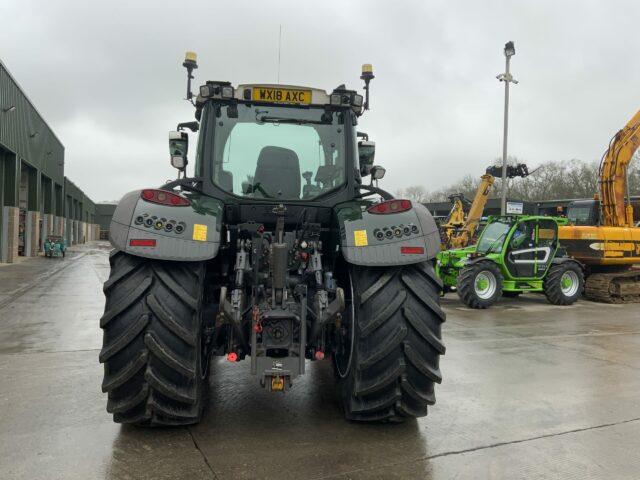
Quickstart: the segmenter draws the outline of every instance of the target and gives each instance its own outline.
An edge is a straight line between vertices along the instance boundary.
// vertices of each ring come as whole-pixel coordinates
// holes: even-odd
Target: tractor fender
[[[412,201],[412,208],[403,212],[388,214],[373,214],[367,211],[370,202],[352,201],[335,206],[335,211],[339,224],[341,240],[340,245],[342,254],[348,263],[364,266],[387,266],[412,264],[432,260],[440,249],[440,236],[435,222],[430,212],[422,204]],[[397,235],[397,228],[402,232]]]
[[[109,239],[114,248],[136,256],[154,259],[184,261],[200,261],[210,259],[217,255],[221,239],[222,203],[212,198],[193,193],[184,195],[192,203],[188,206],[169,206],[149,202],[141,198],[141,190],[136,190],[125,195],[118,204],[111,221],[109,233]],[[171,224],[170,229],[165,226]],[[179,224],[183,228],[176,228]]]

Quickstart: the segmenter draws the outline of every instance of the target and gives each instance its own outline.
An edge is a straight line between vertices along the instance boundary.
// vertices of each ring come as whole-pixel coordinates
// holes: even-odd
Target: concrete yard
[[[337,401],[329,362],[314,364],[286,395],[268,394],[249,373],[248,362],[232,364],[220,360],[212,367],[210,407],[202,424],[190,428],[162,429],[129,428],[114,424],[105,410],[106,396],[101,393],[102,367],[97,361],[102,338],[98,323],[104,302],[101,285],[108,275],[108,244],[93,244],[73,249],[66,259],[31,258],[18,264],[0,266],[0,477],[4,479],[239,479],[258,478],[281,479],[457,478],[462,479],[571,478],[638,479],[640,472],[640,305],[605,305],[582,301],[571,307],[553,307],[541,295],[503,300],[489,311],[472,311],[461,306],[454,294],[443,300],[448,316],[443,335],[448,350],[441,363],[444,381],[437,391],[438,402],[426,418],[399,425],[364,425],[344,422]]]

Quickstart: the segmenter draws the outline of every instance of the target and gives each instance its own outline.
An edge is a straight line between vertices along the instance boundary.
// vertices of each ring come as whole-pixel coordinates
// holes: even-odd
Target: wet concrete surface
[[[229,364],[218,360],[212,367],[209,409],[202,424],[188,428],[149,430],[118,426],[105,411],[106,397],[100,390],[102,369],[97,360],[102,336],[98,324],[104,303],[100,285],[108,277],[108,250],[104,244],[78,248],[65,260],[33,258],[18,265],[0,267],[0,479],[209,479],[267,479],[508,478],[573,478],[640,479],[640,305],[604,305],[583,301],[566,308],[552,307],[539,295],[505,300],[489,311],[472,311],[461,306],[454,294],[443,301],[448,315],[444,333],[448,351],[441,364],[445,382],[437,389],[438,402],[426,418],[399,425],[364,425],[344,422],[338,405],[329,363],[314,364],[286,395],[265,393],[249,373],[247,363]]]

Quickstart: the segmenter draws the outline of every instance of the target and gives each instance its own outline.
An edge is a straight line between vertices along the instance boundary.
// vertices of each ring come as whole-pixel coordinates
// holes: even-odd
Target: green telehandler
[[[443,251],[437,254],[436,270],[443,283],[444,291],[456,290],[461,300],[470,308],[483,309],[490,307],[502,296],[513,297],[526,292],[543,292],[551,303],[557,305],[571,305],[581,296],[584,285],[583,265],[569,256],[559,244],[558,235],[558,225],[566,223],[566,219],[553,217],[518,215],[514,216],[492,216],[480,235],[477,244],[464,248]]]

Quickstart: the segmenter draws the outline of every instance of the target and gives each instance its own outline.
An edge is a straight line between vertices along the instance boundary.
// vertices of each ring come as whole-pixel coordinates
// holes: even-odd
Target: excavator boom
[[[640,263],[640,228],[634,226],[633,217],[633,208],[629,200],[627,176],[627,167],[640,146],[640,110],[629,121],[624,127],[614,135],[600,163],[599,174],[600,195],[592,204],[597,210],[588,215],[573,214],[572,210],[589,209],[583,205],[590,203],[584,200],[569,206],[569,217],[572,225],[560,227],[559,232],[560,241],[570,255],[584,264],[587,268],[588,274],[585,285],[585,293],[588,298],[597,301],[615,303],[640,302],[640,269],[632,267]]]
[[[629,202],[625,202],[625,195],[628,200],[627,168],[635,152],[640,146],[640,111],[638,111],[621,130],[617,132],[611,141],[609,147],[603,156],[599,169],[600,179],[602,222],[604,226],[633,227],[633,208]]]

